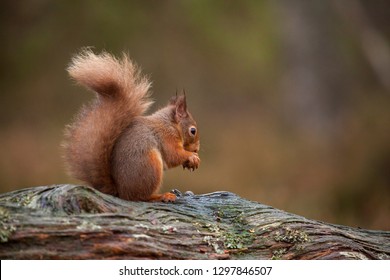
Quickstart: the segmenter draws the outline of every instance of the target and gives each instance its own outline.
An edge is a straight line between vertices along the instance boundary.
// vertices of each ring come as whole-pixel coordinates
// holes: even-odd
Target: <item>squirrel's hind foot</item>
[[[175,194],[171,193],[164,193],[162,194],[153,194],[149,199],[150,202],[175,202],[176,198],[177,198]]]

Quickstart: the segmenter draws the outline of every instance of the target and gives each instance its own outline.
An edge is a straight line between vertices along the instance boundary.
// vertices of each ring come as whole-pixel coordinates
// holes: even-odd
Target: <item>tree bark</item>
[[[324,223],[289,213],[255,202],[249,201],[229,192],[219,192],[201,195],[181,195],[175,203],[166,204],[162,203],[128,202],[99,192],[89,187],[70,185],[55,185],[25,189],[0,195],[0,259],[7,259],[390,259],[390,232],[368,230]]]

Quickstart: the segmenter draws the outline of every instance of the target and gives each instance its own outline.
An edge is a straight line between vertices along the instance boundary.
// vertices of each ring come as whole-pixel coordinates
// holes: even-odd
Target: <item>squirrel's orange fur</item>
[[[93,103],[83,107],[73,123],[67,127],[64,141],[65,158],[70,172],[74,177],[83,181],[103,192],[129,200],[156,201],[175,201],[175,195],[170,193],[161,195],[157,194],[162,182],[163,170],[180,165],[193,170],[197,168],[200,162],[198,154],[199,146],[199,135],[196,123],[187,109],[185,95],[173,97],[167,106],[148,116],[143,115],[152,103],[149,97],[150,82],[143,76],[127,55],[123,54],[122,58],[118,59],[105,52],[97,55],[89,50],[85,50],[73,58],[68,70],[71,77],[82,85],[95,92],[97,96]]]

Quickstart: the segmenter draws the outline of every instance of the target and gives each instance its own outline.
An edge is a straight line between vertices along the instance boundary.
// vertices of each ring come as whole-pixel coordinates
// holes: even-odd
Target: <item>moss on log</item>
[[[229,192],[219,192],[201,195],[181,195],[175,204],[136,202],[128,202],[99,192],[89,187],[70,185],[54,185],[25,189],[0,195],[0,259],[7,259],[390,259],[390,232],[367,230],[325,223],[308,219],[255,202],[249,201]]]

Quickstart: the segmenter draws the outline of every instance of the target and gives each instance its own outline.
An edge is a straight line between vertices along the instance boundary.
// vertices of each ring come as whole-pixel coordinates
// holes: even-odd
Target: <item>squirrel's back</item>
[[[125,53],[119,60],[106,52],[96,55],[90,50],[85,50],[73,58],[67,70],[72,78],[85,87],[97,93],[97,98],[89,105],[83,107],[72,124],[66,128],[64,147],[65,151],[65,159],[71,174],[75,177],[106,193],[116,195],[116,191],[110,170],[110,162],[112,151],[116,141],[125,128],[129,126],[136,116],[143,115],[153,102],[149,98],[150,81],[141,76],[139,71]]]

